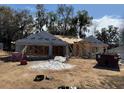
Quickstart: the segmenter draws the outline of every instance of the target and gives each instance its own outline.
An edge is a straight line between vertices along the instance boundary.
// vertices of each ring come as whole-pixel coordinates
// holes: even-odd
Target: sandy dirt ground
[[[96,66],[96,61],[92,59],[71,58],[70,58],[68,62],[68,64],[76,65],[74,68],[57,71],[55,70],[35,70],[30,67],[33,65],[38,63],[36,62],[28,62],[28,65],[24,65],[22,66],[18,65],[21,63],[17,62],[4,62],[0,61],[0,88],[7,89],[55,89],[59,87],[60,86],[74,86],[78,87],[82,89],[88,89],[105,88],[124,88],[124,65],[121,65],[120,68],[120,72],[118,71],[113,71],[109,70],[101,69],[94,68],[95,64]],[[33,81],[36,75],[41,75],[50,76],[54,78],[53,80],[45,80],[38,82]]]

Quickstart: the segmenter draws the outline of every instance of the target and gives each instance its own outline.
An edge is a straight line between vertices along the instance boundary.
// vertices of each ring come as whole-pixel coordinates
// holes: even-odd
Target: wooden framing
[[[82,57],[85,56],[90,56],[91,54],[91,56],[98,52],[103,52],[103,49],[108,47],[107,46],[103,46],[102,45],[100,46],[91,44],[93,43],[84,42],[86,41],[82,42],[75,42],[73,45],[74,56]]]
[[[38,46],[34,45],[36,46],[32,45],[28,45],[30,46],[27,46],[27,49],[26,54],[29,55],[42,56],[48,56],[49,52],[49,46]]]
[[[51,46],[52,45],[48,46],[45,46],[41,45],[43,46],[39,45],[41,46],[32,45],[28,45],[26,50],[26,54],[30,56],[30,55],[37,56],[41,56],[51,58],[57,56],[66,56],[66,50],[67,52],[66,47],[67,46],[59,46],[55,45]]]

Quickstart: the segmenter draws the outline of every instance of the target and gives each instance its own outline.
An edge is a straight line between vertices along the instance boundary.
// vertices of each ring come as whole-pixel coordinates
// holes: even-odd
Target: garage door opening
[[[53,54],[54,58],[56,56],[65,56],[65,47],[63,46],[53,46]]]

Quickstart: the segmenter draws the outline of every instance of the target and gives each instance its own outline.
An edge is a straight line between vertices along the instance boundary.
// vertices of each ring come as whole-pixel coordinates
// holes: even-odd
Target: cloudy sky
[[[93,23],[94,25],[90,27],[91,31],[89,34],[93,34],[94,32],[93,30],[96,25],[97,25],[97,28],[95,29],[100,29],[104,27],[108,27],[109,25],[113,25],[120,28],[124,27],[122,25],[123,21],[124,23],[123,17],[124,19],[124,7],[123,3],[121,6],[121,4],[117,5],[108,4],[104,5],[106,4],[72,4],[72,5],[74,8],[74,13],[77,14],[75,13],[79,10],[86,10],[90,13],[88,14],[94,18],[93,21]],[[23,4],[24,5],[18,4],[19,5],[15,4],[9,4],[6,6],[9,6],[15,9],[23,9],[25,8],[31,10],[32,14],[34,14],[35,10],[36,12],[35,5]],[[47,11],[56,11],[57,7],[57,5],[55,4],[46,4],[45,7]]]
[[[95,19],[93,19],[93,25],[89,28],[90,30],[90,32],[86,34],[89,36],[90,35],[94,35],[95,28],[96,30],[100,30],[100,29],[108,27],[110,25],[112,25],[119,28],[119,31],[124,27],[123,22],[124,24],[124,19],[116,16],[108,15],[104,15],[103,17]]]

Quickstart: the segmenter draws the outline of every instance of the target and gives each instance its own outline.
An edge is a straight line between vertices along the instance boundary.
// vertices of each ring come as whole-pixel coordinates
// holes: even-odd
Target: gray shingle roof
[[[108,45],[97,39],[93,36],[92,35],[88,37],[83,40],[89,43],[91,43],[95,45],[101,45],[99,46],[105,45],[103,46],[108,46]]]
[[[46,44],[50,44],[53,45],[51,44],[56,45],[67,45],[67,43],[57,38],[51,34],[47,32],[43,31],[40,32],[35,34],[31,34],[31,35],[23,39],[18,40],[17,39],[16,44],[21,45],[37,45]]]

